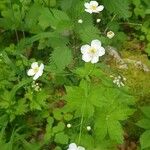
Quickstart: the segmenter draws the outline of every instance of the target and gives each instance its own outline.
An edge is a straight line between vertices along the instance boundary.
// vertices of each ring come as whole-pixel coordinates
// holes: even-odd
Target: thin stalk
[[[115,17],[118,15],[114,14],[110,22],[112,22],[115,18]],[[105,31],[104,29],[104,33],[105,35],[108,29],[108,27],[106,27]]]

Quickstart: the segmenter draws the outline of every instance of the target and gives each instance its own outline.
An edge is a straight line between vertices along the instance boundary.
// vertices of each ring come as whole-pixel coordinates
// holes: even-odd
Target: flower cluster
[[[97,40],[92,40],[91,45],[85,44],[87,45],[84,45],[81,47],[82,59],[83,60],[86,62],[97,63],[99,61],[99,57],[104,55],[105,53],[105,49],[101,46],[101,42],[100,41],[96,39]]]
[[[85,148],[81,146],[78,146],[74,143],[72,143],[68,146],[70,147],[66,150],[85,150]]]
[[[117,85],[119,87],[120,87],[123,86],[121,87],[125,86],[124,82],[126,81],[126,78],[125,77],[117,76],[118,77],[114,77],[113,83]]]
[[[32,83],[32,87],[36,92],[41,91],[40,84],[35,82],[34,80]]]

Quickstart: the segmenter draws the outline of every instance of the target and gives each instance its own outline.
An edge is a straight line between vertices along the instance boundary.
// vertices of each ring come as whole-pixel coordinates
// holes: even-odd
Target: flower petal
[[[31,68],[33,68],[33,69],[38,67],[38,62],[34,62],[31,64]]]
[[[90,5],[94,6],[98,6],[98,2],[96,1],[90,1]]]
[[[99,11],[101,11],[105,8],[103,7],[105,6],[102,5],[98,6],[96,10]]]
[[[90,8],[90,4],[86,2],[84,5],[88,10]]]
[[[98,56],[103,56],[105,54],[105,50],[102,46],[99,50],[98,48]]]
[[[77,149],[77,145],[75,143],[71,143],[69,146],[69,150],[76,150]]]
[[[96,40],[92,40],[91,45],[91,47],[95,47],[93,48],[97,49],[101,48],[101,42],[99,40],[95,39]]]
[[[33,69],[29,69],[27,72],[28,77],[29,76],[33,76],[35,73]]]
[[[90,9],[85,9],[85,11],[91,14],[92,14],[93,11]]]
[[[85,148],[81,146],[78,146],[77,150],[85,150]]]
[[[90,48],[90,46],[88,45],[83,45],[81,48],[81,52],[82,54],[86,54]]]
[[[40,70],[44,71],[43,70],[44,68],[44,64],[42,63],[41,63],[39,69]]]
[[[86,62],[90,62],[91,60],[91,58],[89,54],[83,54],[82,56],[82,60],[84,60]]]
[[[40,74],[38,73],[36,73],[33,78],[33,80],[37,80],[40,76]]]
[[[93,64],[98,62],[99,61],[99,57],[96,56],[92,58],[91,63],[93,63]]]

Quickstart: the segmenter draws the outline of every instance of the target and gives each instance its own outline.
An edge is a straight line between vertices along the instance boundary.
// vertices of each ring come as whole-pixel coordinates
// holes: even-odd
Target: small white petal
[[[90,4],[86,2],[84,5],[88,10],[90,8]]]
[[[92,14],[93,11],[90,9],[85,9],[85,11],[91,14]]]
[[[103,7],[105,6],[102,5],[98,6],[96,10],[99,11],[101,11],[105,8]]]
[[[102,20],[98,18],[96,21],[98,23]]]
[[[98,6],[98,2],[96,1],[90,1],[90,5],[92,6],[96,6],[97,7]]]
[[[33,78],[33,80],[37,80],[40,76],[40,74],[36,73]]]
[[[42,62],[39,68],[39,70],[43,71],[44,67],[44,63],[43,65]]]
[[[27,72],[28,77],[29,76],[33,76],[35,73],[33,69],[29,69]]]
[[[93,57],[91,61],[92,64],[93,62],[93,64],[98,62],[99,61],[99,57],[95,56],[97,57]]]
[[[33,69],[38,67],[38,62],[34,62],[31,64],[31,68],[33,68]]]
[[[81,52],[82,54],[86,54],[90,48],[90,46],[88,45],[83,45],[81,48]]]
[[[77,145],[75,143],[71,143],[69,146],[69,149],[72,150],[76,150],[77,149]]]
[[[96,39],[97,40],[92,40],[91,45],[93,47],[96,49],[102,48],[101,47],[101,42],[100,41]]]
[[[82,56],[82,60],[84,60],[86,62],[90,62],[91,60],[91,58],[89,54],[83,54]]]
[[[105,53],[105,49],[102,47],[101,46],[98,50],[98,56],[103,56]]]
[[[84,22],[82,21],[84,20],[80,19],[79,18],[78,23],[82,24]]]
[[[91,130],[91,126],[87,126],[87,131],[90,131]]]
[[[78,146],[77,150],[85,150],[85,148],[81,146]]]

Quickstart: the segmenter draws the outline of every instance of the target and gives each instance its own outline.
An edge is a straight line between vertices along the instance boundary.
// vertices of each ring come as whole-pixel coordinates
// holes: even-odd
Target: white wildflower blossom
[[[114,77],[113,83],[117,85],[118,87],[122,87],[126,85],[123,83],[127,80],[126,79],[125,77],[117,76],[118,77]]]
[[[103,5],[99,5],[97,1],[91,1],[88,3],[87,1],[84,5],[85,7],[85,11],[91,14],[94,13],[98,13],[104,9],[104,6]]]
[[[98,23],[102,20],[98,18],[96,21]]]
[[[85,44],[87,45],[84,45],[81,47],[82,59],[83,60],[86,62],[97,63],[99,61],[99,57],[104,55],[105,53],[105,49],[101,46],[101,42],[98,40],[92,40],[91,45]]]
[[[71,124],[67,124],[67,128],[71,128],[73,126]]]
[[[107,36],[110,40],[111,39],[115,36],[115,33],[112,31],[108,31],[110,32],[107,32]]]
[[[91,130],[91,126],[87,126],[87,131],[90,131]]]
[[[37,80],[41,75],[42,77],[44,66],[45,65],[41,63],[39,67],[37,62],[35,62],[31,64],[31,69],[28,70],[27,73],[28,76],[33,76],[33,80]]]
[[[79,18],[78,23],[82,24],[84,22],[82,21],[84,20],[80,19]]]
[[[78,146],[74,143],[72,143],[68,146],[70,147],[66,150],[85,150],[85,148],[81,146]]]

